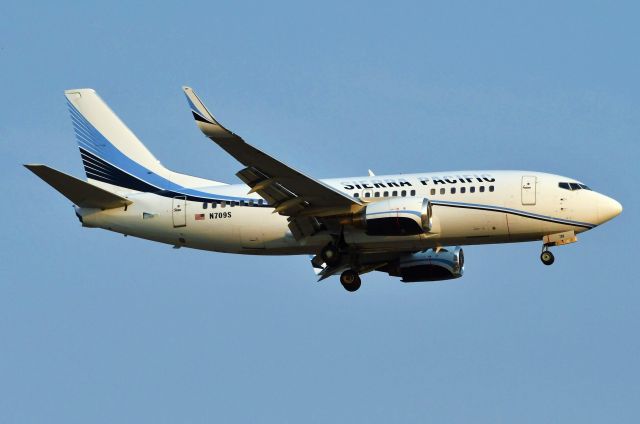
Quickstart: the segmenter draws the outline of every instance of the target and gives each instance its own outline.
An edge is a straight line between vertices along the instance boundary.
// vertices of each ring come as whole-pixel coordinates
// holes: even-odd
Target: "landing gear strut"
[[[554,256],[551,251],[549,251],[547,246],[544,246],[540,258],[543,263],[544,264],[548,266],[553,264],[555,259]]]
[[[346,290],[350,292],[354,292],[360,288],[361,284],[361,279],[358,274],[358,273],[352,270],[347,270],[342,273],[340,277],[340,281],[343,286]]]

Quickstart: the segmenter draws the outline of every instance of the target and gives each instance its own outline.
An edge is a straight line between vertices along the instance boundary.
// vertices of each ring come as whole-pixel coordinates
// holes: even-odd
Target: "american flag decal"
[[[205,214],[195,214],[195,220],[204,220],[205,218]]]

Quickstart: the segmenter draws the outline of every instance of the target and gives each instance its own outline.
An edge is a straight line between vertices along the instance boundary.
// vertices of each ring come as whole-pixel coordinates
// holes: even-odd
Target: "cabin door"
[[[186,226],[186,196],[177,196],[173,198],[172,210],[173,224],[174,227],[182,227]]]
[[[521,197],[522,205],[536,205],[536,176],[522,176],[521,193]]]

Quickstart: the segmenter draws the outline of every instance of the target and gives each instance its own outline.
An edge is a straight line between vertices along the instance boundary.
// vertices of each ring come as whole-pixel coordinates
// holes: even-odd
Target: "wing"
[[[194,118],[198,126],[203,133],[245,166],[236,175],[251,188],[250,192],[256,192],[270,203],[278,213],[290,217],[290,228],[297,239],[314,233],[322,225],[323,217],[342,215],[358,210],[363,206],[360,201],[281,162],[249,144],[240,137],[222,126],[212,115],[191,88],[183,87]]]

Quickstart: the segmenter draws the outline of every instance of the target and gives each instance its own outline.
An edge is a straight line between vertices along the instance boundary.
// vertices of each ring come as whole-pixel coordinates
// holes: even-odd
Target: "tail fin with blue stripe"
[[[192,187],[221,184],[214,181],[206,180],[173,172],[164,167],[98,95],[93,89],[72,89],[65,92],[87,179],[92,183],[111,191],[132,191],[157,192],[186,187]]]

